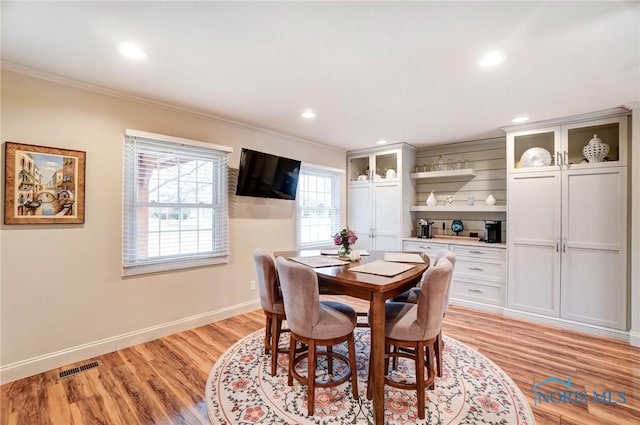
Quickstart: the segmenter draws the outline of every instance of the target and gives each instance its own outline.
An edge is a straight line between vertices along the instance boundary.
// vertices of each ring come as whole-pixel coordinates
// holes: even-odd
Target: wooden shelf
[[[426,212],[434,211],[441,212],[445,211],[456,212],[506,212],[506,205],[492,205],[494,206],[480,205],[469,206],[465,205],[453,205],[449,206],[445,205],[430,206],[422,205],[417,206],[411,206],[409,211],[413,211],[417,212],[421,211]]]
[[[415,179],[443,178],[450,177],[473,176],[476,174],[475,169],[469,168],[464,169],[458,169],[452,170],[438,171],[418,172],[410,174],[410,178]]]

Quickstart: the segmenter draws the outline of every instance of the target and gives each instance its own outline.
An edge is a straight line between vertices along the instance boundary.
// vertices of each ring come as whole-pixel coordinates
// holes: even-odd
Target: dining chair
[[[422,280],[415,287],[408,290],[391,300],[393,302],[402,302],[417,303],[421,290]],[[444,347],[444,342],[442,336],[442,332],[439,332],[437,339],[437,344],[435,350],[437,377],[441,377],[443,368],[442,361],[442,354]],[[440,259],[445,258],[451,262],[453,268],[455,268],[456,258],[456,254],[449,250],[440,250],[434,258],[434,265],[437,265]],[[448,285],[445,297],[443,317],[446,316],[450,300],[450,292],[453,273],[450,276],[450,281]]]
[[[311,268],[279,256],[276,261],[290,334],[288,386],[292,386],[294,378],[307,387],[308,416],[314,415],[315,387],[334,387],[350,379],[354,399],[358,399],[354,333],[357,322],[356,312],[352,307],[341,302],[325,300],[320,301],[317,275]],[[327,375],[334,378],[323,381],[316,381],[317,358],[323,356],[327,357]],[[347,367],[343,375],[334,377],[333,359],[341,360]],[[332,346],[346,341],[348,346],[348,358],[340,353],[334,353]],[[307,376],[302,376],[295,368],[305,359],[307,359]],[[306,353],[295,350],[297,342],[308,345]],[[327,351],[316,351],[319,346],[325,346]]]
[[[425,391],[427,386],[432,387],[435,381],[436,369],[433,361],[444,314],[444,307],[453,266],[447,258],[443,257],[432,267],[428,268],[424,274],[417,303],[395,302],[387,302],[385,306],[386,321],[385,326],[385,370],[388,370],[389,359],[406,358],[415,361],[415,383],[395,381],[387,375],[384,380],[384,384],[403,389],[412,389],[417,391],[418,408],[418,417],[423,420],[425,416]],[[372,370],[370,364],[369,371],[369,383],[366,396],[371,397],[371,382]],[[391,346],[404,349],[391,351]],[[427,371],[427,376],[425,380],[425,367]]]
[[[256,249],[253,254],[256,267],[260,302],[266,318],[264,343],[265,353],[271,353],[271,375],[275,375],[277,368],[277,359],[278,353],[288,353],[288,349],[279,349],[279,342],[282,329],[282,323],[286,318],[284,305],[281,293],[280,286],[275,264],[273,258],[260,249]]]

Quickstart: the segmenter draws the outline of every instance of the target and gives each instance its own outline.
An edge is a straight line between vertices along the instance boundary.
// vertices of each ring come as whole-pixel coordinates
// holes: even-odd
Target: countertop
[[[489,243],[481,241],[457,240],[455,236],[451,236],[450,238],[435,238],[427,239],[414,237],[406,238],[402,238],[403,241],[407,241],[429,243],[441,244],[445,245],[450,244],[459,245],[476,246],[480,246],[490,248],[495,248],[506,249],[507,246],[505,242],[499,243]]]

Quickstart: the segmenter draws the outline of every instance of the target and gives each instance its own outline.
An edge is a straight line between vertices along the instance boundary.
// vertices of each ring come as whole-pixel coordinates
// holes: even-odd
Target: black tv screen
[[[236,195],[294,200],[296,196],[297,187],[301,161],[247,149],[242,147],[238,176]]]

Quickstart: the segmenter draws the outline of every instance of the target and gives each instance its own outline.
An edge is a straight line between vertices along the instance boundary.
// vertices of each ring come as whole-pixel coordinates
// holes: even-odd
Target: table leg
[[[373,398],[374,422],[377,425],[384,425],[384,377],[385,373],[384,369],[385,327],[385,299],[381,293],[374,292],[371,302],[372,317],[371,330],[371,361],[373,362],[372,373]]]

